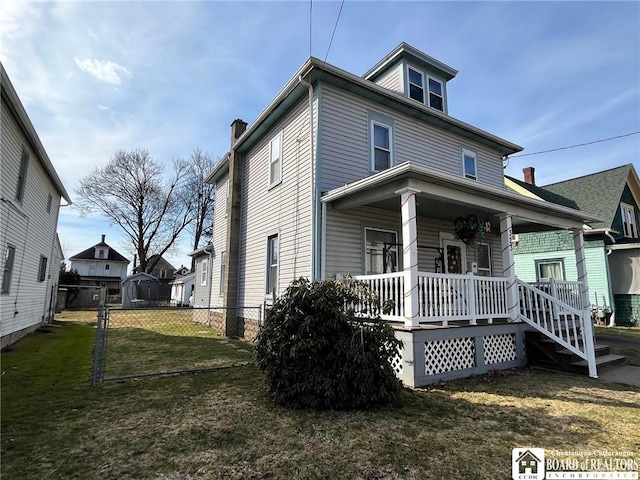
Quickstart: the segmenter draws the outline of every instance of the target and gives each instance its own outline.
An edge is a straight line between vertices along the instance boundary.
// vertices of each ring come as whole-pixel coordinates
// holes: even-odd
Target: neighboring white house
[[[172,281],[170,282],[171,288],[171,295],[170,302],[172,306],[190,306],[193,298],[195,283],[195,272],[189,273],[177,277]]]
[[[0,331],[2,348],[32,331],[52,316],[54,288],[57,283],[62,254],[56,233],[61,199],[70,204],[71,200],[53,166],[3,66],[0,63],[1,77],[1,98],[0,121],[1,128],[0,157],[1,172],[0,179],[0,249],[2,253],[0,277]]]
[[[105,242],[105,235],[103,234],[99,243],[71,257],[70,258],[70,269],[74,269],[78,271],[81,279],[81,285],[94,286],[103,286],[107,288],[110,295],[117,295],[121,293],[121,284],[127,277],[127,269],[130,262],[122,255]]]
[[[196,298],[213,306],[226,306],[222,326],[227,335],[254,336],[258,325],[244,309],[273,301],[293,280],[302,276],[315,279],[351,274],[367,282],[383,300],[393,300],[394,309],[381,317],[393,323],[406,345],[396,361],[397,374],[408,384],[419,385],[524,363],[524,330],[535,329],[568,347],[589,364],[589,374],[596,375],[593,345],[582,346],[540,321],[552,312],[565,311],[583,321],[582,295],[578,293],[571,306],[515,278],[511,239],[513,233],[564,228],[574,230],[576,255],[582,256],[582,224],[600,220],[588,213],[520,196],[504,189],[502,160],[523,148],[448,115],[447,84],[458,72],[454,69],[403,42],[362,77],[310,57],[250,126],[238,119],[231,124],[232,147],[205,179],[217,187],[211,255],[193,251],[197,265]],[[523,296],[552,306],[536,318],[531,303],[522,303]],[[496,105],[485,106],[497,115]]]

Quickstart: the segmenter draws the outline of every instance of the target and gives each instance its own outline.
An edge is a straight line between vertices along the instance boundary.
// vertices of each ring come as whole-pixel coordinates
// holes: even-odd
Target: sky
[[[72,200],[80,180],[95,168],[104,166],[117,150],[148,149],[155,160],[169,166],[174,158],[186,158],[196,146],[214,157],[222,157],[230,147],[230,124],[236,117],[252,123],[310,55],[360,76],[403,41],[460,71],[447,85],[449,115],[524,147],[524,154],[596,141],[640,131],[640,2],[551,2],[460,2],[270,1],[254,2],[138,1],[30,2],[4,0],[0,6],[0,58],[45,148]],[[543,185],[631,163],[640,171],[640,134],[545,154],[510,157],[505,173],[521,179],[523,167],[536,167],[536,184]],[[126,253],[124,234],[97,215],[82,218],[74,206],[61,208],[58,231],[66,258],[98,243],[102,233],[113,248]],[[189,264],[190,240],[185,236],[167,258],[177,267]]]

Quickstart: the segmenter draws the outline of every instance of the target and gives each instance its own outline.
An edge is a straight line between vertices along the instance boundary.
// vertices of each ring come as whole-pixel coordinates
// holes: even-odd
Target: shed
[[[160,281],[155,277],[146,273],[137,273],[127,277],[122,283],[122,308],[141,308],[154,306],[158,306],[158,302],[160,287]]]

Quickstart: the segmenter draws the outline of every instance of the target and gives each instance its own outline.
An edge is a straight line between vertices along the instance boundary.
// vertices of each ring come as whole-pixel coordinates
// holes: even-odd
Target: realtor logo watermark
[[[572,451],[546,450],[539,448],[529,448],[521,447],[512,449],[512,480],[639,480],[639,471],[640,459],[631,452],[627,451]]]

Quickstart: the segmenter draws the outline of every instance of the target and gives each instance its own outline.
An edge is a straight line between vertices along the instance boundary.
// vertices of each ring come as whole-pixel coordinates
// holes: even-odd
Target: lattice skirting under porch
[[[526,363],[524,348],[524,333],[525,325],[521,323],[512,324],[406,330],[397,330],[395,335],[404,342],[404,349],[394,360],[393,368],[406,385],[421,386],[435,383],[439,381],[465,377],[485,373],[491,370],[512,368]]]

